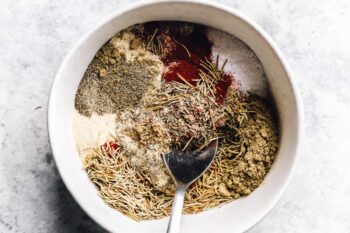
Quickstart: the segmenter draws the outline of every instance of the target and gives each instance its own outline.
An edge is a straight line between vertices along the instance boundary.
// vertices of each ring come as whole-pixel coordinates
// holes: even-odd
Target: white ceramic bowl
[[[54,157],[60,174],[68,189],[75,199],[88,215],[108,231],[120,233],[165,233],[168,218],[138,223],[128,218],[106,205],[98,195],[97,191],[83,170],[81,161],[74,144],[72,132],[72,116],[74,108],[74,98],[80,81],[88,65],[101,46],[116,33],[134,24],[148,21],[161,20],[178,20],[204,24],[227,32],[234,35],[246,43],[256,54],[263,64],[271,91],[276,103],[280,120],[281,135],[280,146],[277,158],[261,186],[247,197],[241,198],[219,208],[215,208],[196,215],[187,215],[182,218],[182,233],[224,233],[243,232],[252,226],[265,216],[277,202],[286,188],[295,164],[301,129],[301,103],[291,73],[285,60],[272,40],[260,27],[235,10],[211,2],[171,0],[167,1],[148,1],[135,4],[117,11],[112,14],[80,40],[78,44],[68,54],[60,68],[53,84],[50,97],[48,114],[49,134]]]

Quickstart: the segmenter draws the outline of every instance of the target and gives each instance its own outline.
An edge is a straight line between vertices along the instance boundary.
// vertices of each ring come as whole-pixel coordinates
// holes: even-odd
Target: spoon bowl
[[[209,144],[206,149],[199,153],[197,152],[188,152],[180,151],[176,150],[164,155],[164,160],[167,167],[174,181],[177,185],[181,184],[182,185],[189,185],[199,178],[209,167],[213,160],[215,156],[218,146],[218,140],[216,139]]]
[[[168,226],[167,233],[178,233],[180,228],[180,224],[182,209],[184,201],[185,194],[188,187],[191,184],[203,175],[205,171],[209,168],[214,158],[218,148],[218,139],[213,140],[215,141],[210,142],[208,146],[201,152],[185,152],[176,150],[169,153],[163,156],[166,166],[174,181],[177,187],[172,207],[172,214],[171,214]]]

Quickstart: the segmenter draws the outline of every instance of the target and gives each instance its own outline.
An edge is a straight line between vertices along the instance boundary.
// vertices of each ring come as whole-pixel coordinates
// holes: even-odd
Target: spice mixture
[[[213,140],[219,138],[219,149],[214,161],[208,171],[189,188],[186,194],[184,213],[197,213],[249,194],[260,185],[268,172],[275,158],[278,148],[278,135],[277,126],[270,103],[256,94],[265,94],[264,74],[260,64],[252,51],[239,40],[216,30],[221,39],[215,38],[215,30],[203,26],[179,22],[152,22],[133,26],[119,33],[104,45],[90,64],[79,86],[76,96],[73,130],[78,150],[83,159],[88,176],[98,189],[101,197],[111,206],[135,220],[144,220],[164,217],[170,213],[175,186],[165,167],[162,156],[177,148],[185,152],[200,150]],[[237,44],[234,50],[242,54],[247,63],[251,57],[251,65],[240,66],[237,57],[233,64],[222,56],[217,41],[223,42],[223,38],[227,38]],[[249,76],[263,79],[257,81],[259,87],[251,88],[251,83],[243,88],[244,75],[240,75],[247,66],[256,71],[249,71]],[[240,76],[236,80],[236,67]],[[255,94],[244,90],[255,90]]]

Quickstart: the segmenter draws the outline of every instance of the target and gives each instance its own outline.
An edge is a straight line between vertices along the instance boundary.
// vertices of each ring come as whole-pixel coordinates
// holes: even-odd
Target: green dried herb
[[[158,33],[158,29],[155,29],[154,33],[152,35],[149,39],[147,43],[146,48],[152,52],[153,53],[157,55],[161,55],[163,52],[163,45],[161,40],[158,35],[157,37],[156,34]]]

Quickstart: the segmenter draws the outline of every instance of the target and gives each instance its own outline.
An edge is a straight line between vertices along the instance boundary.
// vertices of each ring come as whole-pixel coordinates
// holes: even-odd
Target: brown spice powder
[[[145,93],[151,89],[154,85],[155,76],[161,76],[161,70],[158,68],[162,65],[154,59],[146,56],[140,56],[136,59],[130,61],[126,57],[126,53],[114,45],[113,38],[105,44],[97,54],[87,69],[77,91],[75,102],[75,107],[82,115],[90,117],[92,113],[96,113],[100,115],[110,113],[114,113],[118,111],[138,106]],[[133,39],[130,46],[135,49],[135,44]],[[122,37],[123,33],[114,37]]]

